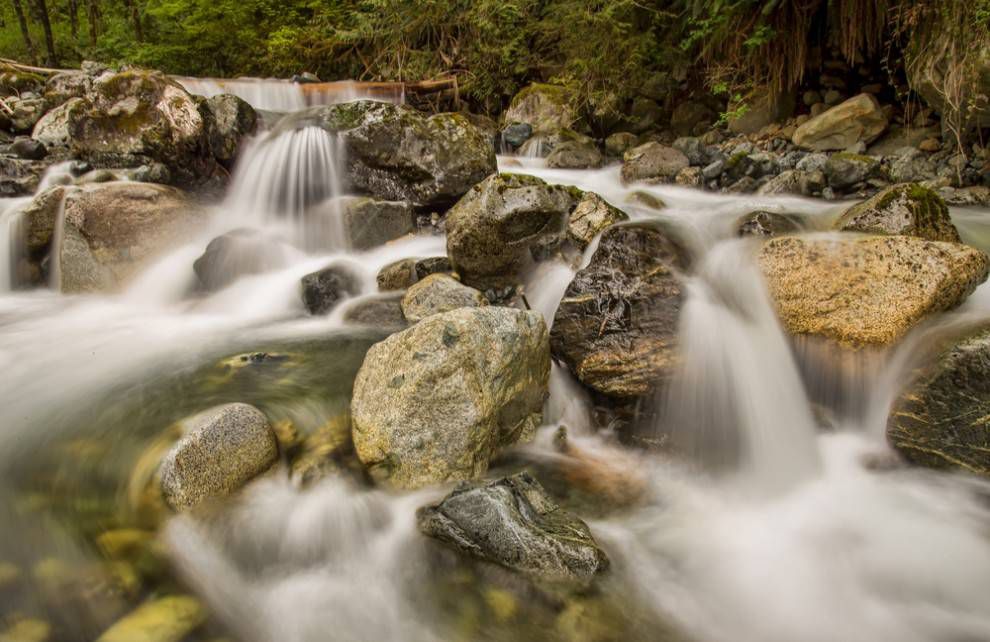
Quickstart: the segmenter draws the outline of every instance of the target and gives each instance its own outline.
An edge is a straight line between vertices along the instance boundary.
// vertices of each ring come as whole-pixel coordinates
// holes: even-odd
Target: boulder
[[[20,69],[4,62],[0,62],[0,96],[8,96],[19,95],[26,92],[39,92],[44,86],[44,77],[37,74]]]
[[[663,108],[658,103],[651,99],[646,97],[637,97],[633,101],[629,109],[627,117],[625,119],[627,128],[634,133],[641,134],[658,128],[667,115]]]
[[[360,292],[360,283],[358,277],[349,269],[341,265],[331,265],[318,271],[306,275],[301,278],[301,285],[302,299],[307,310],[314,315],[320,315],[328,313],[345,297],[356,295]]]
[[[548,384],[550,357],[546,324],[538,312],[488,306],[462,309],[433,315],[371,347],[355,381],[352,401],[353,439],[358,456],[376,480],[398,488],[413,488],[475,477],[484,473],[497,450],[531,434],[539,422]]]
[[[275,434],[265,415],[255,407],[241,403],[230,403],[212,408],[181,421],[182,436],[163,458],[158,473],[163,498],[170,507],[180,511],[192,508],[205,501],[225,497],[240,489],[250,480],[269,469],[278,460],[278,447]]]
[[[80,292],[115,288],[124,284],[145,265],[188,236],[191,230],[204,221],[204,212],[188,200],[180,190],[162,185],[132,182],[112,182],[88,185],[84,188],[67,191],[64,204],[63,236],[74,240],[71,245],[63,243],[57,261],[57,270],[60,275],[60,286],[63,292]],[[29,222],[30,234],[44,234],[47,224]]]
[[[698,135],[718,120],[718,114],[706,104],[695,101],[686,101],[678,104],[672,112],[670,124],[672,131],[679,136],[689,136]]]
[[[655,183],[672,182],[679,172],[690,165],[689,159],[680,150],[654,142],[650,142],[631,149],[624,155],[621,173],[622,180],[627,183],[642,181]]]
[[[886,345],[894,342],[927,316],[958,306],[988,275],[988,258],[981,252],[963,244],[928,241],[908,236],[839,237],[827,235],[802,237],[787,236],[769,240],[763,246],[759,259],[768,287],[784,325],[791,334],[821,336],[854,348],[866,345]]]
[[[376,276],[379,291],[404,290],[430,274],[445,273],[452,273],[453,269],[448,258],[444,257],[431,257],[419,259],[415,258],[402,259],[384,266]]]
[[[543,134],[571,127],[577,119],[577,115],[569,103],[566,89],[561,86],[538,83],[533,83],[523,89],[514,96],[504,116],[505,123],[524,123],[530,125],[534,134]]]
[[[606,153],[610,156],[620,158],[629,150],[636,146],[638,139],[636,135],[629,132],[620,132],[609,135],[604,142]]]
[[[344,230],[351,249],[358,250],[365,250],[374,248],[415,231],[414,218],[414,208],[410,203],[402,201],[385,201],[363,196],[342,197],[342,212]]]
[[[741,237],[749,236],[766,237],[773,237],[792,233],[798,231],[800,225],[790,216],[774,212],[761,210],[748,213],[736,221],[737,235]]]
[[[605,230],[588,266],[577,272],[561,300],[552,325],[551,340],[553,354],[564,362],[583,384],[601,393],[616,397],[637,397],[645,394],[670,376],[677,362],[676,347],[679,315],[684,296],[680,274],[687,266],[687,253],[659,229],[647,226],[621,225]]]
[[[71,142],[71,134],[69,128],[69,116],[75,109],[79,109],[83,102],[82,98],[73,98],[46,113],[35,125],[31,137],[52,149],[68,150]]]
[[[729,111],[735,114],[728,119],[728,128],[731,133],[744,135],[755,134],[766,127],[776,122],[785,120],[793,116],[796,107],[797,99],[796,92],[792,91],[772,95],[769,89],[764,86],[759,86],[751,91],[743,100],[741,104],[729,104]],[[744,109],[739,110],[742,105],[746,105]]]
[[[403,314],[408,323],[416,323],[429,316],[465,307],[480,307],[488,305],[488,300],[478,291],[462,284],[454,278],[444,274],[434,274],[428,276],[411,286],[403,297],[401,304]]]
[[[429,116],[408,106],[372,101],[358,101],[316,108],[296,116],[287,126],[299,127],[315,124],[340,137],[345,146],[348,175],[353,186],[383,200],[409,202],[417,206],[439,205],[452,203],[483,179],[497,170],[493,139],[462,114],[444,113]]]
[[[200,104],[200,111],[207,123],[207,133],[210,150],[215,158],[226,166],[231,166],[239,151],[243,140],[247,137],[255,134],[258,127],[258,118],[256,112],[247,102],[236,96],[228,94],[220,94],[208,98]]]
[[[617,223],[628,220],[628,214],[608,203],[605,199],[593,192],[586,192],[570,214],[567,230],[568,236],[582,251],[596,236],[609,227]]]
[[[526,472],[488,482],[464,483],[437,504],[424,507],[417,511],[417,522],[422,532],[472,556],[502,565],[541,580],[587,585],[609,567],[609,559],[594,539],[587,525],[580,519],[557,505],[533,477]]]
[[[267,233],[252,229],[243,228],[231,231],[213,239],[209,242],[204,252],[193,264],[194,271],[203,290],[210,292],[219,290],[245,276],[269,272],[288,266],[295,251],[282,240]]]
[[[835,189],[845,190],[869,179],[879,177],[881,169],[881,164],[879,159],[863,155],[844,152],[832,155],[825,164],[824,171],[829,186]]]
[[[448,257],[465,284],[482,289],[511,286],[517,282],[523,269],[532,259],[533,251],[562,241],[567,230],[568,215],[576,203],[573,189],[549,184],[535,177],[511,174],[494,175],[472,188],[447,214],[446,223]]]
[[[501,139],[505,145],[507,145],[513,149],[517,149],[533,136],[533,128],[531,124],[527,123],[510,123],[501,130]]]
[[[67,71],[52,75],[46,82],[43,95],[50,106],[59,106],[73,98],[82,98],[89,94],[93,87],[93,76],[88,74],[74,71]]]
[[[5,118],[9,120],[9,129],[15,133],[30,133],[36,124],[46,112],[48,107],[44,99],[39,97],[29,98],[15,98],[5,99],[6,105],[10,109],[9,113],[0,112],[0,118]]]
[[[553,150],[546,158],[546,163],[549,168],[570,169],[585,169],[601,167],[604,162],[604,157],[593,140],[587,137],[582,136],[578,138],[574,138],[563,141],[554,146]]]
[[[924,186],[913,183],[893,186],[882,191],[871,198],[848,209],[835,224],[836,229],[874,234],[907,235],[934,241],[959,242],[960,238],[957,230],[953,224],[946,204],[936,192]]]
[[[929,361],[915,372],[912,381],[895,402],[887,424],[887,437],[892,446],[909,462],[940,469],[954,469],[990,477],[990,451],[987,447],[987,436],[990,431],[990,330],[985,325],[946,342]]]
[[[98,638],[96,642],[180,642],[206,621],[208,614],[206,608],[194,597],[182,595],[173,595],[149,599],[109,628]]]
[[[364,325],[387,331],[398,331],[406,328],[408,324],[402,311],[401,304],[404,292],[390,292],[384,294],[366,297],[356,301],[344,311],[343,320],[347,323],[358,325]]]
[[[793,136],[793,143],[802,148],[817,151],[845,150],[861,142],[868,144],[879,138],[887,128],[888,121],[875,97],[869,94],[859,94],[813,118],[798,127]]]
[[[810,196],[818,194],[825,188],[827,179],[822,171],[804,171],[796,170],[786,170],[771,178],[757,190],[757,194],[762,195],[792,194]]]
[[[48,150],[42,142],[28,137],[19,137],[14,140],[10,147],[10,151],[20,158],[27,160],[40,160],[47,156]]]
[[[50,160],[40,161],[35,161],[0,155],[0,197],[11,197],[31,195],[37,190],[42,176],[51,164]]]

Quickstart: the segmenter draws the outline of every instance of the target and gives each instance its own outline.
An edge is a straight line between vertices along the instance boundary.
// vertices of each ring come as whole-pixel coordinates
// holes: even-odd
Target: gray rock
[[[534,83],[523,89],[513,97],[504,116],[505,123],[525,123],[530,125],[534,134],[548,133],[561,129],[569,128],[577,121],[577,116],[569,101],[566,89],[562,86]]]
[[[11,151],[20,158],[28,160],[40,160],[47,156],[48,151],[42,142],[26,137],[18,137],[11,145]]]
[[[595,192],[586,192],[570,215],[568,225],[568,236],[579,248],[584,249],[596,236],[609,227],[619,222],[628,220],[628,215],[621,210],[611,205]]]
[[[377,481],[399,488],[413,488],[475,477],[485,472],[492,457],[501,448],[531,434],[539,423],[548,383],[550,362],[547,328],[540,313],[493,306],[461,309],[430,316],[408,329],[391,336],[370,348],[356,379],[352,401],[353,439],[357,455]]]
[[[650,142],[632,149],[624,155],[621,173],[622,180],[627,183],[639,181],[659,183],[664,182],[672,182],[679,172],[690,165],[688,158],[679,150],[654,142]]]
[[[163,458],[159,471],[161,489],[165,500],[174,510],[184,510],[192,508],[207,500],[225,497],[238,490],[253,478],[269,469],[278,460],[278,448],[275,434],[264,414],[252,406],[241,403],[231,403],[212,408],[182,421],[183,436]]]
[[[629,130],[635,133],[640,134],[657,128],[664,119],[666,114],[663,108],[653,100],[645,97],[637,97],[633,101],[628,113],[627,124]]]
[[[837,222],[835,227],[844,231],[852,231],[875,234],[908,235],[935,241],[960,242],[960,237],[951,220],[947,206],[938,194],[932,190],[917,184],[904,184],[887,188],[871,198],[848,209]]]
[[[875,98],[869,94],[861,94],[836,106],[813,118],[799,127],[795,132],[792,140],[796,146],[816,151],[844,150],[861,141],[868,144],[877,139],[887,129],[888,121]]]
[[[706,147],[700,139],[695,137],[682,137],[675,140],[671,146],[680,151],[688,158],[689,162],[692,166],[704,166],[708,161],[708,156]]]
[[[598,546],[586,524],[554,503],[537,481],[527,473],[518,474],[490,482],[463,484],[436,505],[423,507],[417,513],[419,527],[422,532],[475,557],[496,563],[540,579],[586,585],[609,567],[609,561],[603,550]]]
[[[531,124],[527,123],[511,123],[502,129],[501,134],[502,141],[506,144],[515,149],[520,147],[533,135],[533,128]]]
[[[585,169],[601,167],[604,162],[604,157],[593,140],[584,136],[580,139],[564,140],[556,145],[553,150],[546,158],[547,167],[563,169]]]
[[[404,292],[390,292],[383,294],[367,297],[356,301],[344,311],[343,319],[346,323],[369,326],[388,331],[398,331],[406,328],[408,324],[402,311],[401,304]]]
[[[604,143],[606,152],[609,156],[621,158],[628,150],[636,146],[638,139],[636,135],[629,132],[619,132],[610,135],[606,138]]]
[[[797,170],[806,172],[819,171],[824,171],[824,170],[829,158],[828,154],[820,153],[813,153],[807,155],[798,162],[795,167]]]
[[[792,233],[798,230],[799,226],[792,216],[768,211],[755,211],[745,215],[736,221],[737,236],[748,236],[771,237]]]
[[[219,290],[246,276],[268,272],[287,266],[293,253],[291,248],[280,239],[257,230],[244,228],[231,231],[211,240],[200,257],[193,263],[193,268],[203,290],[210,292]]]
[[[349,269],[341,265],[331,265],[318,271],[306,275],[301,278],[302,299],[306,308],[311,314],[320,315],[328,313],[343,299],[348,296],[352,296],[360,292],[360,285],[358,277]]]
[[[378,273],[376,278],[379,291],[403,290],[429,275],[439,273],[450,273],[454,271],[448,257],[431,257],[419,259],[415,258],[401,259],[385,266]]]
[[[256,133],[258,126],[258,118],[256,112],[247,102],[236,96],[228,94],[220,94],[206,99],[201,105],[201,110],[208,123],[208,137],[210,149],[215,158],[227,166],[231,165],[237,156],[244,138]]]
[[[881,162],[876,158],[845,152],[832,155],[826,163],[824,170],[828,183],[833,189],[844,190],[872,178],[879,176],[881,168]]]
[[[719,159],[711,163],[703,168],[702,174],[705,179],[711,180],[720,177],[725,169],[725,160]]]
[[[464,285],[455,279],[445,274],[433,274],[422,279],[409,288],[402,299],[401,306],[404,317],[410,323],[417,323],[429,316],[466,307],[480,307],[488,305],[488,300],[479,291]]]
[[[387,201],[377,200],[369,197],[353,196],[339,199],[345,232],[351,248],[357,250],[368,250],[411,233],[415,230],[414,219],[414,209],[411,203],[400,201]]]
[[[24,97],[18,98],[6,98],[7,107],[13,112],[8,115],[11,130],[15,133],[30,133],[47,110],[47,104],[43,98],[28,98]]]

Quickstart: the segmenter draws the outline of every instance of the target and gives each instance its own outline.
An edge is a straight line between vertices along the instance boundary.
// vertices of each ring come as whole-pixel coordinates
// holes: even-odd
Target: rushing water
[[[208,518],[172,517],[160,535],[170,571],[137,565],[148,582],[180,583],[204,598],[214,616],[200,639],[221,633],[242,640],[692,640],[720,642],[961,641],[990,639],[990,487],[973,479],[912,469],[875,470],[888,453],[882,437],[886,410],[929,335],[948,325],[990,314],[990,290],[984,285],[961,310],[913,333],[892,353],[841,358],[816,346],[792,345],[779,326],[756,266],[754,243],[734,238],[733,222],[755,208],[793,213],[807,229],[827,228],[842,206],[795,198],[715,195],[677,187],[622,186],[616,166],[592,171],[548,170],[539,159],[501,158],[502,166],[597,192],[638,219],[660,219],[688,243],[695,257],[679,331],[685,358],[656,415],[672,446],[664,456],[619,447],[607,429],[595,433],[591,399],[562,367],[553,366],[545,427],[537,439],[500,462],[493,475],[529,464],[553,490],[554,479],[581,480],[611,498],[603,506],[567,499],[586,518],[614,564],[595,592],[563,597],[534,590],[504,571],[466,562],[417,534],[413,512],[445,489],[398,494],[369,490],[342,474],[301,490],[282,469],[251,485],[229,509]],[[341,149],[321,130],[302,129],[259,138],[239,163],[231,189],[203,235],[163,257],[118,295],[64,296],[48,290],[0,294],[0,508],[5,523],[0,559],[23,569],[25,586],[0,609],[48,618],[72,639],[92,639],[137,596],[81,590],[71,604],[52,599],[47,587],[54,561],[69,569],[89,569],[100,557],[89,542],[104,530],[149,526],[133,501],[165,428],[178,418],[219,402],[254,402],[273,419],[288,419],[305,432],[329,424],[346,411],[351,381],[366,349],[383,332],[345,322],[345,310],[375,295],[375,273],[396,258],[444,254],[444,238],[421,234],[365,252],[348,251],[339,219]],[[243,256],[265,255],[261,270],[234,263],[226,268],[243,275],[215,293],[197,293],[192,264],[214,236],[247,226],[258,231]],[[297,290],[301,275],[343,261],[360,276],[363,292],[327,317],[306,317]],[[575,269],[558,261],[537,265],[524,284],[527,302],[550,322]],[[18,246],[17,211],[24,202],[0,201],[0,269],[11,265]],[[295,370],[275,363],[239,368],[233,354],[317,355]],[[980,245],[986,213],[954,212],[965,238]],[[668,205],[658,213],[634,198],[643,189]],[[570,448],[563,454],[553,446],[557,425],[567,425]],[[324,215],[321,234],[312,234],[314,211]]]

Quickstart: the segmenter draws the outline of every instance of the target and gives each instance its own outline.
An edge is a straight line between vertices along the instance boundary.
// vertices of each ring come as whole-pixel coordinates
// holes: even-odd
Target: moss
[[[730,157],[726,162],[726,168],[731,169],[737,166],[742,160],[748,156],[747,152],[741,151],[743,152],[738,152]]]
[[[567,90],[564,86],[541,83],[532,83],[518,92],[511,101],[510,109],[525,101],[531,96],[538,93],[553,102],[562,106],[568,105],[567,94]]]

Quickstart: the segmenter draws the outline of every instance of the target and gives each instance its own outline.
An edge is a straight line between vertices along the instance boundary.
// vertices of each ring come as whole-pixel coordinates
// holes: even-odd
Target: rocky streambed
[[[766,125],[746,141],[696,122],[675,138],[635,123],[599,142],[580,132],[552,89],[524,91],[498,124],[467,114],[426,114],[400,104],[364,100],[319,106],[273,119],[233,96],[197,97],[160,72],[89,68],[48,78],[2,76],[20,120],[0,123],[14,137],[3,151],[0,323],[0,507],[8,527],[0,546],[0,640],[773,640],[980,639],[990,635],[990,560],[985,365],[989,354],[988,238],[980,155],[958,167],[939,151],[869,154],[891,119],[871,97],[853,97],[800,122]]]

